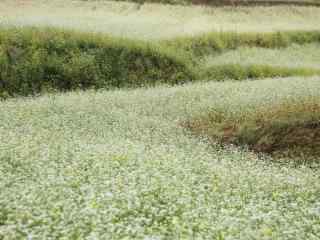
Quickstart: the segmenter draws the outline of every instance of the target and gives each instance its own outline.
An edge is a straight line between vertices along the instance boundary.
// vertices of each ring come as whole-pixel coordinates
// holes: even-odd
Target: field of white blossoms
[[[135,38],[147,40],[168,39],[178,36],[190,35],[194,35],[211,31],[258,32],[268,32],[294,30],[319,30],[320,14],[320,8],[316,7],[280,6],[274,6],[264,7],[260,6],[252,7],[240,7],[236,8],[228,7],[223,7],[215,8],[200,6],[184,6],[153,4],[133,4],[131,3],[93,0],[87,1],[79,0],[71,1],[55,0],[51,1],[47,0],[30,0],[26,1],[18,0],[2,0],[0,3],[0,24],[30,26],[54,26],[92,32],[103,32],[117,36]]]
[[[13,41],[0,34],[0,96],[6,96],[0,102],[0,240],[33,239],[213,239],[221,240],[248,239],[320,239],[320,52],[320,24],[320,8],[289,6],[265,7],[202,7],[86,1],[5,1],[0,2],[0,22],[2,26],[32,25],[70,28],[74,30],[100,32],[158,43],[162,40],[217,31],[237,31],[245,33],[284,31],[313,31],[313,37],[291,37],[283,47],[264,47],[265,38],[255,42],[255,46],[243,43],[208,54],[188,55],[196,66],[190,68],[190,76],[202,67],[212,70],[205,80],[195,78],[188,83],[174,84],[163,81],[159,85],[136,88],[76,89],[60,92],[58,87],[45,93],[41,91],[27,96],[14,95],[32,87],[27,81],[12,86],[5,80],[11,76],[34,78],[38,66],[48,64],[40,57],[35,68],[19,67],[23,63],[19,46],[25,46],[22,40]],[[77,75],[71,70],[60,75],[50,72],[53,84],[60,84],[61,76],[71,82],[73,76],[90,75],[89,71],[79,67],[83,74]],[[30,49],[43,53],[44,49],[50,54],[52,49],[40,48],[45,44],[36,42]],[[54,60],[59,64],[61,50],[57,47]],[[128,80],[135,70],[128,64]],[[273,150],[288,152],[293,154],[273,154]],[[195,49],[202,44],[212,45],[210,41],[190,47]],[[216,79],[217,74],[222,72],[225,79]],[[45,73],[53,70],[47,66],[42,68]],[[88,46],[80,41],[80,51]],[[173,64],[179,64],[180,58],[174,57]],[[88,59],[97,53],[87,51]],[[156,57],[166,56],[165,63],[172,55],[156,55]],[[62,63],[71,67],[72,60]],[[192,63],[187,63],[178,67],[188,67]],[[153,59],[146,53],[142,57]]]

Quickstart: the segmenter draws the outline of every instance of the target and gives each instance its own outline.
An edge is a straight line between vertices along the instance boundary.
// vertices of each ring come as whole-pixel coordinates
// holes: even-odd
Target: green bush
[[[0,31],[0,97],[35,94],[53,89],[62,91],[75,89],[132,87],[147,86],[153,85],[163,82],[170,84],[174,84],[194,79],[194,75],[184,58],[171,53],[164,47],[152,45],[148,43],[112,38],[97,34],[87,34],[48,28],[44,29],[28,28],[7,28]]]

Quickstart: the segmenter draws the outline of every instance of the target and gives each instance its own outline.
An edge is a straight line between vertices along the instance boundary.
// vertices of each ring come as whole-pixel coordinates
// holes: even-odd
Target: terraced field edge
[[[284,67],[265,65],[252,65],[230,64],[222,64],[220,65],[212,66],[208,68],[203,69],[200,73],[199,79],[208,80],[213,79],[216,81],[235,80],[258,79],[281,77],[301,76],[306,77],[320,75],[320,69],[316,69],[301,67],[293,67],[295,68],[288,67]]]
[[[257,153],[266,153],[278,157],[288,157],[295,159],[310,161],[319,161],[320,153],[320,107],[318,99],[311,99],[308,101],[303,101],[294,103],[288,102],[266,107],[250,113],[234,114],[230,112],[212,111],[200,117],[183,122],[182,125],[197,135],[204,135],[214,142],[222,144],[231,144],[239,146],[245,146]]]
[[[268,48],[282,48],[287,47],[293,44],[298,44],[302,45],[311,43],[320,42],[320,31],[317,30],[313,31],[287,31],[263,33],[252,33],[222,32],[212,32],[196,36],[179,37],[174,39],[162,41],[161,44],[175,49],[179,49],[182,51],[187,52],[195,56],[203,56],[219,52],[230,49],[235,49],[242,46]]]
[[[180,82],[193,80],[194,75],[187,63],[183,58],[168,51],[164,47],[152,45],[144,42],[115,38],[98,34],[81,33],[51,28],[2,28],[0,34],[0,96],[4,97],[18,95],[28,95],[53,90],[59,90],[63,91],[76,89],[101,88],[137,87],[162,83],[174,84]]]
[[[287,47],[291,44],[302,44],[316,42],[320,42],[320,32],[316,31],[306,32],[297,31],[293,32],[265,33],[211,33],[197,37],[190,37],[175,39],[170,41],[148,42],[118,38],[95,33],[84,33],[54,28],[42,28],[28,27],[22,28],[0,27],[0,98],[19,96],[35,95],[44,92],[94,88],[95,89],[103,88],[108,89],[113,88],[151,86],[162,84],[174,85],[197,80],[221,80],[232,79],[239,80],[269,77],[308,76],[320,74],[320,70],[305,68],[295,68],[275,67],[264,65],[243,66],[231,64],[227,64],[206,68],[201,65],[202,56],[211,54],[217,55],[226,50],[246,46],[273,48]]]

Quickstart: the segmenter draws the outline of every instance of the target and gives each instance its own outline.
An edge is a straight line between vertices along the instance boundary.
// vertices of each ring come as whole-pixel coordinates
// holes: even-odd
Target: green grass
[[[292,45],[293,43],[302,45],[306,43],[315,42],[313,48],[317,48],[317,44],[320,40],[320,32],[289,32],[261,34],[237,33],[211,33],[205,36],[191,38],[175,39],[168,41],[151,43],[137,40],[129,40],[96,34],[82,33],[52,28],[21,28],[3,27],[0,36],[0,96],[3,98],[20,95],[35,95],[41,93],[53,91],[63,91],[79,89],[100,88],[110,89],[111,88],[151,86],[162,84],[174,85],[197,80],[225,80],[230,79],[241,80],[271,77],[306,76],[320,75],[320,70],[306,66],[302,67],[290,68],[284,65],[268,65],[270,52],[278,52],[286,62],[290,62],[294,53],[291,49],[276,49]],[[234,50],[235,54],[242,54],[242,46],[261,47],[275,49],[271,50],[266,49],[266,60],[260,64],[249,64],[242,66],[233,58],[235,62],[223,62],[219,59],[225,59],[224,55],[230,54],[229,49],[240,49]],[[307,53],[314,50],[307,47],[299,47],[300,54]],[[217,63],[210,65],[210,58],[210,54],[215,54]],[[310,62],[318,63],[316,59],[310,56]]]
[[[216,144],[210,145],[206,138],[200,139],[189,134],[180,124],[187,120],[196,118],[218,110],[243,116],[280,103],[297,104],[302,100],[313,99],[319,103],[320,82],[318,78],[308,78],[270,79],[258,81],[190,84],[183,86],[130,90],[78,92],[48,95],[37,98],[19,98],[0,102],[0,207],[0,235],[3,239],[50,238],[82,239],[86,238],[127,239],[157,238],[162,239],[224,239],[310,239],[318,237],[319,227],[318,199],[319,195],[319,167],[310,168],[302,165],[295,167],[289,164],[279,165],[267,157],[262,159],[253,153],[230,146],[223,148]]]
[[[268,64],[262,65],[258,65],[254,64],[250,65],[244,65],[237,63],[239,64],[223,64],[214,66],[207,68],[202,69],[198,78],[204,80],[213,80],[217,81],[234,80],[264,79],[265,78],[287,77],[294,76],[305,76],[303,77],[311,76],[320,75],[320,69],[305,68],[301,67],[295,68],[281,67],[266,65]]]
[[[294,44],[302,45],[314,43],[317,44],[320,42],[320,31],[280,31],[282,32],[263,33],[259,32],[253,33],[221,32],[212,32],[193,37],[181,37],[160,42],[164,45],[190,53],[195,56],[200,57],[205,57],[209,55],[220,53],[227,50],[248,47],[254,47],[275,49],[280,48],[287,48]],[[292,50],[290,49],[282,52],[286,55]],[[241,54],[241,49],[238,53]],[[306,49],[307,52],[310,49]]]
[[[63,91],[76,89],[101,88],[110,88],[152,86],[162,83],[173,84],[192,80],[195,76],[185,59],[161,47],[142,42],[114,38],[96,34],[94,35],[46,28],[42,29],[30,28],[2,28],[0,35],[0,96],[30,95],[53,90]]]

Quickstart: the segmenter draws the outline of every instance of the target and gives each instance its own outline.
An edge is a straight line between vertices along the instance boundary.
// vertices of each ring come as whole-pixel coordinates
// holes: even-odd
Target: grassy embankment
[[[39,29],[35,28],[3,28],[0,35],[0,66],[1,70],[0,81],[0,92],[2,97],[18,95],[28,95],[57,90],[64,91],[68,90],[94,88],[109,88],[154,86],[158,84],[181,84],[189,81],[209,79],[214,80],[222,80],[231,79],[240,80],[270,77],[303,76],[312,76],[320,73],[320,69],[300,66],[295,68],[283,66],[272,66],[267,63],[259,64],[244,65],[237,63],[227,63],[217,64],[204,68],[201,59],[207,55],[213,54],[218,55],[230,49],[237,49],[244,46],[276,49],[288,47],[292,44],[320,43],[320,32],[316,31],[310,32],[290,32],[257,34],[249,33],[212,33],[200,37],[188,38],[180,38],[153,44],[136,40],[127,40],[109,37],[98,34],[88,34],[50,28]],[[309,49],[301,46],[301,54]],[[288,50],[283,49],[278,51],[285,54]],[[313,61],[312,55],[310,61]]]
[[[276,104],[257,106],[247,111],[241,107],[241,112],[232,112],[228,110],[215,109],[197,118],[188,121],[182,124],[194,133],[208,136],[214,142],[222,144],[233,144],[239,146],[246,146],[250,149],[258,153],[265,153],[272,154],[276,159],[280,157],[290,157],[301,162],[314,160],[318,162],[320,154],[320,111],[319,98],[306,96],[306,99],[295,97],[288,97],[285,102],[277,102]]]
[[[0,93],[4,96],[37,94],[44,91],[57,90],[64,90],[95,88],[137,87],[146,85],[151,86],[163,82],[172,83],[185,81],[193,77],[185,62],[174,55],[160,48],[152,47],[142,42],[114,38],[96,34],[77,33],[69,31],[61,31],[53,29],[39,29],[28,28],[2,30],[0,36],[0,66],[1,70],[0,81]]]

